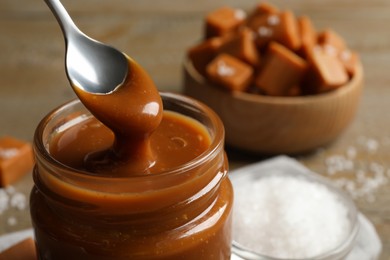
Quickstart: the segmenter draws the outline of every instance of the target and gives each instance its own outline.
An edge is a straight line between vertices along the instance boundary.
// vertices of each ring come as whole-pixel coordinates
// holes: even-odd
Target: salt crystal
[[[271,31],[273,30],[269,28],[264,26],[260,26],[257,31],[259,35],[259,36],[264,37],[268,37],[272,36],[273,31]]]
[[[340,56],[341,60],[345,61],[349,61],[347,60],[351,59],[352,56],[350,51],[349,50],[345,50],[341,52]]]
[[[372,161],[372,155],[375,154],[383,143],[379,143],[376,139],[363,136],[359,136],[357,140],[358,147],[349,146],[345,152],[346,156],[338,155],[332,155],[324,159],[324,162],[326,166],[326,175],[332,175],[332,180],[336,186],[344,189],[355,199],[364,199],[369,202],[375,201],[375,192],[383,186],[389,183],[390,175],[390,169],[386,169],[385,166],[377,162]],[[359,153],[370,153],[369,160],[357,159],[358,148],[362,148],[365,150],[360,150]],[[350,178],[346,175],[352,175],[356,178]],[[383,138],[384,142],[386,142],[387,138]]]
[[[22,193],[16,193],[11,197],[10,202],[10,206],[19,210],[24,210],[26,208],[27,204],[26,196]]]
[[[234,13],[235,18],[239,20],[243,20],[245,19],[247,15],[246,15],[245,11],[244,11],[241,9],[236,9]]]
[[[267,19],[267,23],[272,26],[278,25],[280,21],[280,19],[278,15],[270,15]]]
[[[379,146],[379,145],[378,141],[377,141],[373,139],[369,139],[366,144],[369,151],[372,152],[376,152]]]
[[[378,150],[379,146],[379,142],[376,140],[372,138],[367,138],[363,136],[362,136],[358,138],[358,140],[359,144],[363,146],[367,151],[371,153],[375,153]]]
[[[356,157],[357,153],[357,151],[355,147],[353,147],[351,146],[347,148],[347,152],[345,153],[347,153],[347,157],[351,159],[354,159]]]
[[[336,56],[337,54],[337,50],[333,45],[327,44],[326,45],[325,44],[323,48],[325,52],[325,53],[331,56]]]
[[[8,225],[13,226],[17,224],[17,219],[14,217],[9,217],[7,220]]]
[[[375,162],[371,162],[373,163],[370,163],[369,168],[373,173],[377,174],[382,173],[383,175],[384,171],[384,167],[381,165]]]
[[[5,192],[10,195],[15,193],[16,191],[16,189],[14,188],[15,187],[10,185],[5,188]]]
[[[20,150],[16,148],[4,149],[5,148],[0,148],[0,159],[9,159],[17,155],[19,151]]]
[[[352,228],[348,216],[348,210],[337,195],[324,185],[299,178],[274,175],[262,179],[254,180],[247,185],[235,186],[236,195],[234,215],[234,235],[237,242],[258,253],[274,257],[290,259],[295,258],[311,258],[334,248],[345,240]]]
[[[341,172],[351,170],[354,168],[354,162],[351,160],[341,155],[334,155],[327,158],[326,157],[325,163],[327,167],[327,172],[329,175],[333,175],[339,172]]]
[[[217,65],[217,74],[221,76],[231,76],[235,74],[235,72],[234,68],[228,66],[225,62],[221,61],[219,61]]]

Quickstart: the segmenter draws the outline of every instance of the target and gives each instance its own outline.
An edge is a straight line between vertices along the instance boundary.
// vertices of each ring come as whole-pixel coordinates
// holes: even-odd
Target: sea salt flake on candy
[[[260,26],[257,31],[259,35],[259,36],[264,37],[269,37],[271,36],[273,32],[272,33],[272,29],[269,28],[264,26]]]
[[[0,159],[9,159],[16,156],[18,153],[19,149],[15,148],[3,149],[5,148],[0,148]]]
[[[242,20],[246,18],[247,16],[245,12],[246,11],[244,11],[241,9],[236,9],[234,13],[234,15],[238,20]]]
[[[268,24],[274,26],[279,24],[280,23],[280,19],[278,15],[270,15],[267,19]]]
[[[218,65],[217,70],[218,75],[223,76],[231,76],[235,74],[235,70],[231,67],[226,64],[225,62],[221,61],[217,63],[219,64]]]

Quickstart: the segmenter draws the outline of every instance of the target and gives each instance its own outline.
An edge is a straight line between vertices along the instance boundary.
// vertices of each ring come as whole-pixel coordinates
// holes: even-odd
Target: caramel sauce
[[[100,122],[94,117],[86,118],[77,124],[56,135],[50,146],[50,154],[60,162],[72,168],[83,170],[89,174],[96,174],[102,176],[108,176],[123,177],[138,174],[154,174],[167,171],[184,164],[195,158],[205,151],[210,145],[211,141],[206,129],[194,120],[174,112],[169,111],[165,111],[161,122],[157,129],[146,138],[140,140],[143,142],[129,143],[134,139],[126,140],[121,139],[121,149],[125,149],[130,157],[125,156],[121,152],[119,157],[117,149],[119,143],[115,138],[115,134],[107,127]],[[148,166],[144,168],[146,160]],[[128,149],[125,145],[131,146]],[[117,146],[113,145],[116,141]],[[149,155],[145,158],[145,154]]]

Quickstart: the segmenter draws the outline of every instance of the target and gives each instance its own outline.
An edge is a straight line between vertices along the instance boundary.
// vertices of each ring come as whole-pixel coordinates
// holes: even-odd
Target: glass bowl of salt
[[[270,161],[252,165],[236,170],[230,176],[235,190],[235,203],[233,213],[233,245],[232,250],[237,259],[286,260],[297,259],[337,260],[345,259],[354,246],[359,229],[358,212],[351,198],[341,190],[332,185],[330,181],[318,174],[314,173],[287,157],[279,157]]]

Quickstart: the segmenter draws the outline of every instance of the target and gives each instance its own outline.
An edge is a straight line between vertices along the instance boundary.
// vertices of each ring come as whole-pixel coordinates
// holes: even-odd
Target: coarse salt
[[[19,210],[24,210],[27,206],[27,201],[26,196],[22,193],[16,193],[12,195],[10,199],[10,206]]]
[[[367,151],[371,153],[376,153],[379,147],[379,143],[376,139],[372,138],[369,138],[362,136],[358,138],[358,140],[359,144],[366,148]]]
[[[327,175],[332,176],[332,180],[336,186],[345,190],[355,199],[363,199],[369,202],[374,202],[376,198],[375,192],[380,188],[389,183],[390,173],[390,169],[386,169],[385,166],[375,161],[373,156],[380,148],[380,142],[374,138],[360,136],[357,140],[356,146],[349,146],[344,154],[339,154],[331,155],[325,158],[326,171]],[[361,154],[368,154],[367,159],[362,159]]]
[[[333,249],[345,241],[352,229],[352,224],[348,217],[348,210],[339,197],[327,187],[320,183],[314,183],[302,178],[285,176],[273,175],[253,181],[245,185],[235,187],[234,231],[234,237],[236,242],[257,253],[268,256],[287,259],[296,258],[310,258]]]
[[[28,206],[28,201],[25,194],[21,192],[18,192],[13,186],[9,186],[5,188],[0,188],[0,215],[4,214],[6,212],[10,209],[25,210]],[[12,226],[16,224],[17,219],[13,216],[9,216],[7,223]]]

